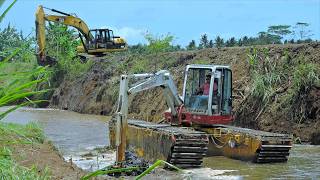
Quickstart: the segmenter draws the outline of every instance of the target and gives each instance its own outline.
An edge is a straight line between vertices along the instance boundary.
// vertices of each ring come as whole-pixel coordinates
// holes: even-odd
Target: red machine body
[[[229,66],[213,65],[187,65],[185,72],[183,92],[183,96],[181,98],[183,104],[175,108],[176,115],[173,115],[170,110],[164,113],[165,118],[169,123],[179,125],[192,125],[194,124],[207,126],[217,124],[229,124],[234,119],[231,113],[232,107],[232,74]]]

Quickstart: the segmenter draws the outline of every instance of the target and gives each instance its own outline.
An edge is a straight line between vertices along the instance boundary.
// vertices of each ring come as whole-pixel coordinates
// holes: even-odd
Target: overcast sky
[[[114,34],[122,36],[126,38],[129,44],[145,43],[143,35],[146,31],[159,35],[170,33],[176,37],[175,43],[185,45],[193,39],[199,42],[200,34],[207,33],[210,39],[214,39],[218,35],[227,38],[234,36],[237,38],[244,36],[256,36],[259,31],[266,31],[268,26],[282,24],[293,25],[297,22],[305,22],[310,23],[310,28],[314,34],[313,39],[320,39],[320,0],[182,0],[114,0],[19,0],[8,14],[0,26],[2,28],[9,23],[26,34],[28,34],[34,30],[34,14],[38,5],[42,5],[51,8],[70,13],[75,13],[87,23],[91,29],[95,28],[108,27],[114,30]],[[0,8],[1,13],[13,0],[6,0],[5,4]]]

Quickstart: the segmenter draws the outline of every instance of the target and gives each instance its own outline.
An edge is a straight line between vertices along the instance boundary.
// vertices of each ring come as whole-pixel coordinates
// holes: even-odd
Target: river
[[[47,137],[62,154],[66,161],[72,160],[76,165],[85,170],[92,171],[114,163],[115,159],[115,152],[112,150],[108,150],[109,142],[107,121],[111,118],[107,116],[89,115],[67,111],[52,109],[44,109],[20,108],[20,109],[8,115],[4,120],[6,122],[25,124],[32,121],[38,122],[42,126]],[[181,179],[320,179],[320,146],[304,145],[294,145],[291,151],[288,163],[264,164],[255,164],[231,159],[223,157],[209,157],[204,159],[204,168],[189,170],[180,175]],[[7,108],[0,108],[1,111]]]

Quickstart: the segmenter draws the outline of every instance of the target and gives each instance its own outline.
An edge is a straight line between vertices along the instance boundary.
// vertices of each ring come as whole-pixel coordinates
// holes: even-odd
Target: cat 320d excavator
[[[107,52],[119,51],[126,50],[126,40],[118,36],[114,36],[112,30],[108,29],[92,29],[90,30],[86,23],[81,19],[73,15],[53,9],[46,8],[40,5],[37,9],[35,16],[37,17],[35,22],[36,26],[36,34],[38,46],[38,62],[40,65],[49,64],[53,59],[49,57],[46,57],[45,48],[46,43],[45,30],[45,22],[48,21],[53,22],[57,22],[65,25],[74,27],[79,31],[79,35],[82,45],[77,47],[77,51],[81,56],[86,57],[86,54],[95,55],[102,55]],[[61,15],[45,15],[44,8],[56,13]]]
[[[165,160],[181,168],[192,168],[201,166],[203,156],[222,155],[237,159],[261,163],[286,162],[292,145],[292,136],[290,135],[267,132],[237,127],[229,125],[235,119],[232,115],[232,72],[229,66],[215,65],[186,65],[183,92],[182,96],[179,96],[172,77],[168,71],[164,70],[158,72],[154,74],[142,74],[122,75],[120,81],[120,87],[117,111],[115,118],[109,124],[111,144],[117,148],[117,162],[125,161],[125,150],[133,151],[139,156],[151,161],[159,159]],[[156,87],[162,87],[166,102],[169,108],[164,114],[166,122],[161,124],[134,119],[127,120],[129,102],[128,97],[136,93]]]

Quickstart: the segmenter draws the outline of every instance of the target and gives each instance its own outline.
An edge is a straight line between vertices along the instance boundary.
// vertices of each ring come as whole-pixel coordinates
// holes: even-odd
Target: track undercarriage
[[[192,128],[172,126],[169,124],[159,124],[138,120],[128,120],[128,126],[127,143],[129,151],[134,151],[138,156],[143,157],[147,160],[152,161],[159,159],[165,160],[181,168],[192,168],[201,167],[204,156],[210,156],[221,155],[232,158],[260,163],[286,162],[288,157],[291,146],[292,138],[288,135],[272,133],[230,126],[221,125],[208,128]],[[114,126],[110,122],[110,136],[111,144],[114,144],[115,134]]]
[[[285,134],[273,133],[237,127],[225,125],[216,125],[209,128],[201,128],[201,132],[202,131],[206,132],[210,137],[210,141],[209,145],[208,156],[221,155],[232,158],[241,160],[250,161],[256,163],[264,163],[285,162],[288,160],[289,152],[292,146],[292,136]]]

